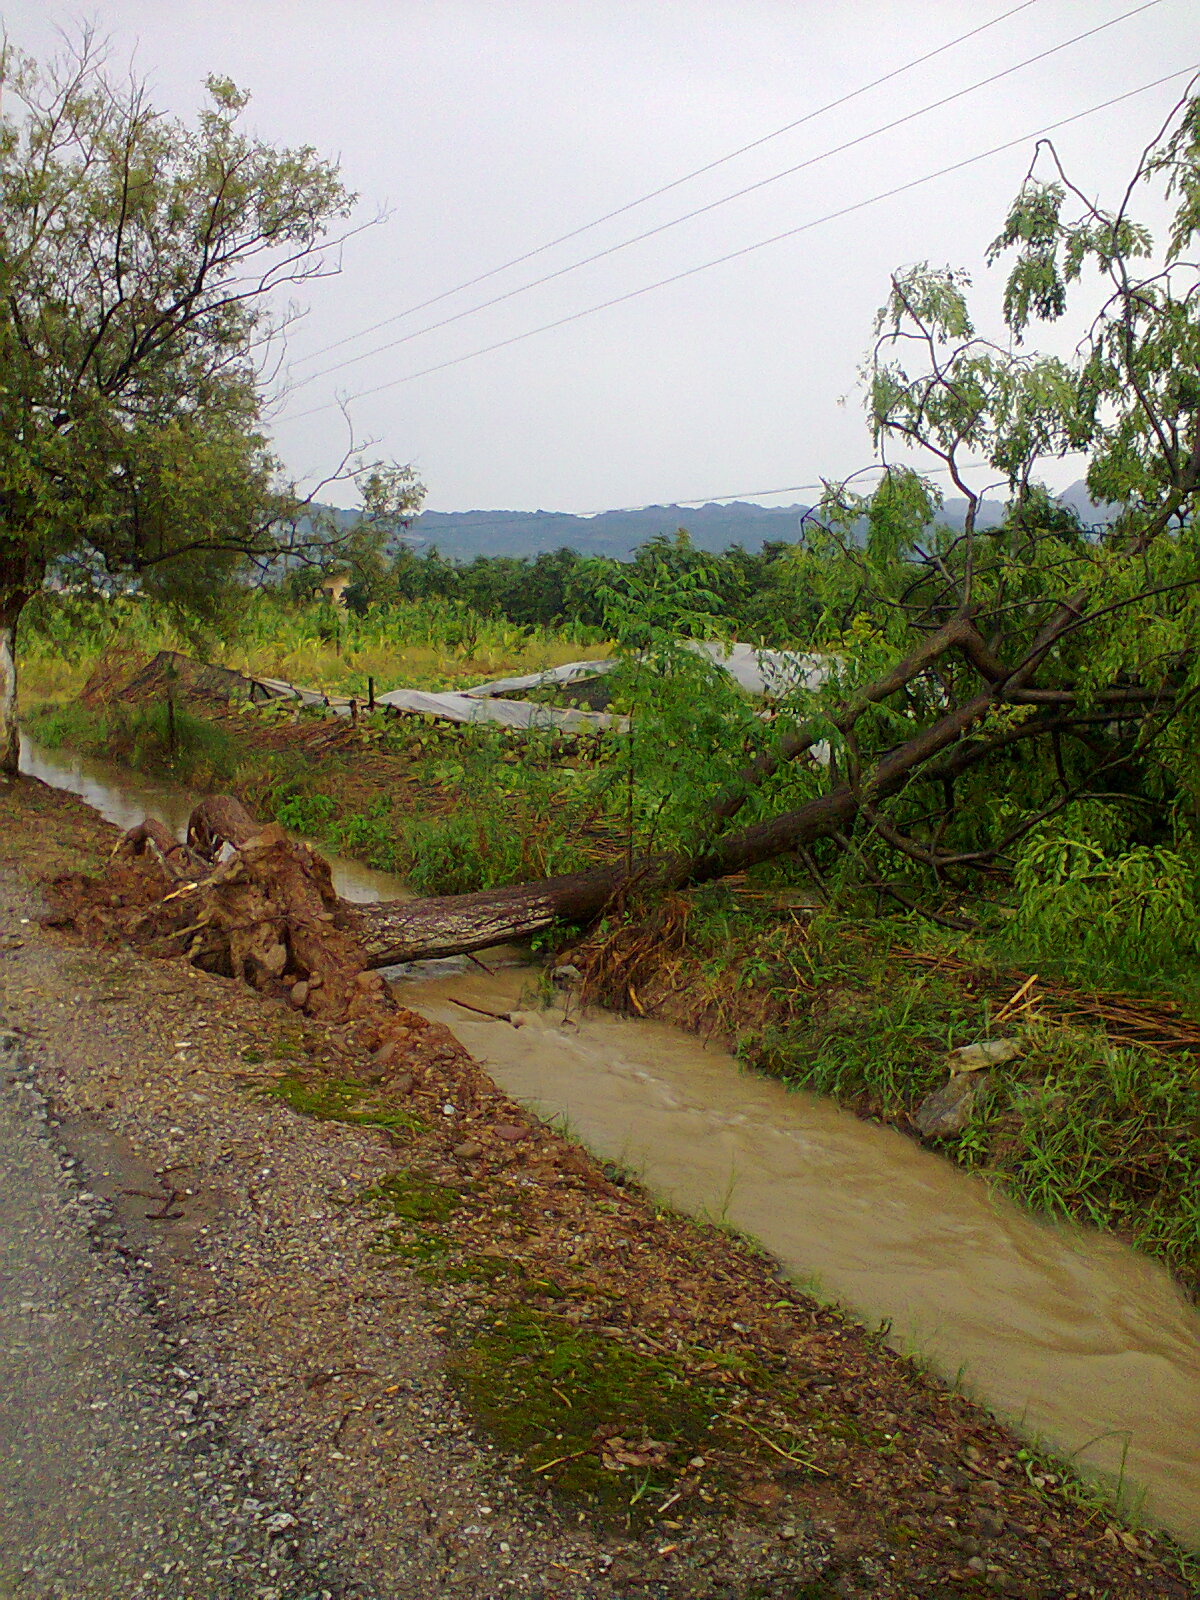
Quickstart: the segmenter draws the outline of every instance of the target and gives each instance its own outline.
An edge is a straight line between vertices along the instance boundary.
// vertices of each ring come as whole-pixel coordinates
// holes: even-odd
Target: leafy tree
[[[1106,212],[1065,177],[1053,146],[1043,142],[990,257],[1016,252],[1005,293],[1005,337],[984,339],[973,324],[965,275],[919,263],[894,275],[866,375],[868,411],[876,444],[884,452],[897,440],[936,459],[968,502],[964,527],[950,530],[939,518],[940,494],[913,470],[893,467],[869,497],[831,487],[809,547],[824,569],[825,639],[841,661],[834,683],[808,703],[833,738],[833,781],[847,786],[856,804],[858,859],[881,880],[903,871],[946,889],[973,872],[1015,871],[1031,907],[1047,899],[1034,885],[1047,862],[1072,864],[1090,883],[1080,896],[1148,882],[1146,862],[1198,858],[1192,827],[1197,791],[1197,495],[1200,491],[1200,283],[1192,249],[1200,222],[1200,103],[1189,94],[1141,159],[1118,209]],[[1048,461],[1086,449],[1090,493],[1121,508],[1111,527],[1086,531],[1037,481]],[[1024,341],[1035,322],[1062,318],[1089,272],[1107,291],[1072,363],[1026,351]],[[971,460],[989,463],[1009,492],[1007,515],[995,530],[978,527],[980,495],[964,474]],[[1169,237],[1160,249],[1128,212],[1140,190],[1157,186],[1176,203]],[[1123,825],[1101,848],[1086,832],[1099,803]],[[849,534],[866,524],[865,548],[856,548]]]
[[[15,635],[23,606],[46,583],[126,582],[192,611],[211,610],[225,583],[287,546],[310,550],[328,538],[328,530],[302,525],[295,496],[280,479],[262,427],[263,372],[273,341],[291,314],[274,309],[277,291],[337,269],[324,245],[353,202],[335,166],[309,148],[275,149],[241,126],[248,97],[223,78],[207,79],[207,102],[192,127],[155,109],[142,85],[110,74],[102,47],[86,29],[64,55],[42,65],[0,40],[0,650],[0,770],[15,771],[18,754]]]
[[[379,960],[478,946],[498,933],[598,914],[632,875],[645,886],[702,881],[814,844],[902,902],[959,922],[958,894],[973,882],[1015,878],[1026,922],[1042,919],[1056,896],[1090,919],[1108,917],[1113,938],[1156,940],[1197,905],[1200,706],[1200,265],[1200,97],[1192,87],[1143,155],[1115,209],[1105,210],[1065,176],[1052,145],[1044,143],[993,247],[994,259],[1012,254],[1003,329],[990,340],[975,329],[965,275],[920,264],[894,274],[865,374],[870,428],[884,457],[897,441],[942,466],[968,504],[963,527],[946,526],[937,488],[910,468],[892,466],[870,496],[831,484],[796,560],[811,577],[822,608],[813,643],[824,647],[832,674],[820,689],[797,688],[769,743],[758,746],[710,801],[691,842],[589,875],[509,890],[502,906],[415,904],[379,912]],[[1058,457],[1085,450],[1090,492],[1118,509],[1109,526],[1087,530],[1052,500],[1040,479]],[[1104,298],[1070,362],[1029,352],[1023,344],[1036,322],[1066,317],[1085,278],[1102,284]],[[1009,492],[1004,521],[986,528],[966,466],[985,462]],[[1173,208],[1168,237],[1159,247],[1131,211],[1147,191]]]

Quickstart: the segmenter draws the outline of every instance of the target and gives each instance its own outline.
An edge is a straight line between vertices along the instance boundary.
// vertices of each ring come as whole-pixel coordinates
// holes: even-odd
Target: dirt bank
[[[189,1363],[206,1384],[203,1410],[286,1489],[298,1561],[310,1528],[359,1593],[733,1596],[858,1595],[1184,1595],[1194,1591],[1166,1546],[1112,1524],[975,1407],[926,1378],[857,1325],[795,1293],[743,1242],[672,1216],[504,1098],[445,1030],[413,1018],[406,1048],[380,1054],[369,1016],[348,1033],[177,960],[149,960],[120,945],[82,947],[36,926],[36,883],[68,867],[100,867],[116,836],[74,801],[25,781],[0,794],[0,863],[5,901],[3,1009],[27,1040],[64,1140],[89,1169],[88,1182],[115,1205],[106,1245],[141,1257],[155,1316],[188,1342]]]

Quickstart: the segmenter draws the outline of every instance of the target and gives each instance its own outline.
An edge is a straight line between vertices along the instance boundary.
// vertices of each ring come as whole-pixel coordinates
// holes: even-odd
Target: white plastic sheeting
[[[461,724],[494,723],[514,729],[542,729],[573,734],[598,733],[607,729],[626,727],[628,719],[605,713],[550,707],[535,702],[515,701],[496,697],[482,698],[465,693],[437,692],[398,689],[376,697],[375,704],[403,713],[426,715]]]
[[[294,700],[306,706],[328,708],[342,715],[349,714],[350,702],[348,697],[337,695],[327,695],[320,691],[269,678],[256,677],[250,680],[250,698],[255,701],[281,699]]]
[[[541,673],[522,680],[503,680],[487,687],[489,698],[481,698],[476,690],[463,693],[398,689],[375,697],[375,705],[400,713],[423,715],[459,724],[492,723],[516,729],[542,729],[572,734],[597,733],[613,728],[626,728],[629,719],[611,714],[546,706],[534,702],[516,701],[498,697],[493,691],[505,687],[533,687],[543,681]],[[329,710],[338,716],[349,716],[352,702],[348,696],[330,695],[281,680],[257,678],[250,680],[252,700],[293,700],[305,706]],[[599,663],[606,668],[614,663]]]
[[[402,714],[422,715],[459,724],[491,723],[514,729],[538,729],[576,735],[628,728],[628,718],[602,712],[551,706],[506,696],[528,690],[568,686],[612,671],[620,664],[614,657],[572,662],[527,675],[496,680],[458,692],[397,689],[375,697],[375,705]],[[731,675],[742,688],[755,696],[777,698],[797,687],[816,688],[826,680],[831,666],[828,658],[789,651],[768,650],[742,643],[726,644],[719,641],[688,641],[688,646]],[[341,716],[350,715],[351,703],[349,697],[328,695],[280,680],[254,678],[251,692],[253,698],[295,700],[306,706],[326,708]]]
[[[616,668],[620,663],[614,658],[572,662],[529,675],[506,678],[474,686],[463,691],[467,695],[479,698],[504,697],[515,692],[544,687],[562,687],[606,673]]]
[[[796,687],[815,689],[829,676],[829,659],[822,656],[761,648],[745,643],[727,644],[721,641],[687,641],[687,648],[703,655],[734,678],[742,688],[755,695],[778,698]],[[535,688],[562,687],[612,671],[620,664],[616,658],[610,658],[567,663],[538,673],[498,680],[472,687],[463,692],[474,697],[502,696]]]
[[[766,649],[743,643],[726,644],[720,641],[689,641],[688,647],[703,655],[732,676],[745,689],[752,694],[777,698],[798,687],[817,689],[829,676],[830,658],[796,652]]]

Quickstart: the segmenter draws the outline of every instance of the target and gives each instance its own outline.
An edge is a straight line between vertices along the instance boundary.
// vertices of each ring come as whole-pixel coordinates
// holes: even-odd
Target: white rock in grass
[[[1022,1053],[1022,1043],[1016,1039],[998,1039],[978,1042],[952,1051],[947,1058],[951,1076],[977,1071],[1009,1061]]]

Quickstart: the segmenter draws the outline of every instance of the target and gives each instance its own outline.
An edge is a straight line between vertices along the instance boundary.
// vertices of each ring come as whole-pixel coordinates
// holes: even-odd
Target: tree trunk
[[[988,710],[994,695],[988,689],[886,755],[857,789],[844,784],[799,808],[720,837],[694,856],[662,855],[581,873],[475,893],[355,906],[353,912],[354,929],[374,968],[474,951],[540,932],[559,920],[585,922],[601,914],[621,889],[653,890],[703,882],[736,873],[849,827],[863,804],[871,805],[902,789],[914,772],[957,742]]]
[[[16,626],[26,603],[42,579],[42,573],[30,570],[29,556],[19,542],[0,533],[0,773],[16,775],[21,757],[21,733],[16,722]]]
[[[15,775],[19,769],[20,744],[17,717],[17,681],[15,640],[17,611],[0,604],[0,773]]]
[[[597,915],[629,877],[624,863],[590,872],[559,876],[530,883],[468,893],[353,906],[354,931],[368,952],[372,967],[460,954],[531,936],[559,920],[584,922]]]
[[[698,857],[660,856],[635,861],[631,871],[625,864],[474,893],[354,906],[355,931],[373,967],[470,952],[535,934],[558,921],[586,922],[601,914],[621,890],[654,890],[703,882],[738,872],[850,825],[858,808],[858,799],[845,785],[793,811],[726,836]]]

